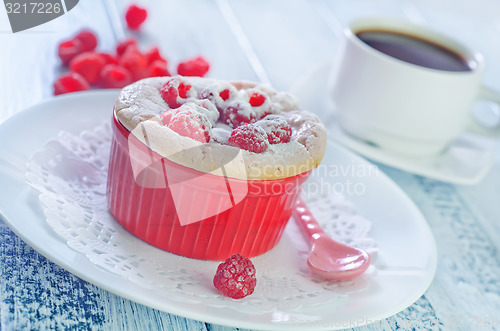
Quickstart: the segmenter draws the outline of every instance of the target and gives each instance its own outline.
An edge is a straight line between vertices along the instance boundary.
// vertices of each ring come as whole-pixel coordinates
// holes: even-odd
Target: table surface
[[[334,59],[345,24],[355,17],[373,15],[401,18],[450,34],[481,52],[487,61],[484,83],[500,91],[500,0],[457,1],[451,0],[376,0],[329,1],[325,0],[258,0],[248,1],[226,0],[178,0],[139,2],[149,9],[149,18],[140,32],[133,33],[124,27],[124,11],[130,1],[83,0],[70,12],[48,23],[21,33],[12,34],[5,10],[0,9],[0,123],[26,108],[52,97],[52,83],[62,71],[56,52],[57,43],[84,27],[92,29],[98,33],[101,51],[112,51],[117,42],[128,36],[137,36],[143,49],[156,43],[169,60],[172,67],[181,60],[201,54],[211,61],[210,77],[225,79],[245,79],[268,83],[280,90],[288,90],[318,66]],[[408,308],[387,319],[389,323],[379,328],[409,328],[404,322],[413,322],[417,329],[430,325],[435,329],[500,329],[500,207],[500,150],[496,150],[493,167],[479,184],[467,186],[455,185],[419,176],[380,164],[380,169],[402,188],[423,213],[436,239],[439,261],[434,281],[424,295]],[[188,319],[152,309],[117,296],[83,281],[46,259],[22,241],[0,219],[0,329],[96,329],[237,330],[232,328]]]

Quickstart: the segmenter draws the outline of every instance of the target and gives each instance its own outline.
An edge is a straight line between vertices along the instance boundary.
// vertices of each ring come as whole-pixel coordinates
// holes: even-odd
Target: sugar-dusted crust
[[[249,90],[260,90],[270,99],[266,102],[266,110],[283,117],[292,128],[292,138],[289,142],[270,145],[264,153],[254,153],[228,145],[224,141],[230,133],[228,126],[217,122],[218,110],[208,116],[213,124],[210,142],[202,143],[191,138],[180,135],[161,123],[160,114],[170,108],[161,96],[159,90],[170,77],[144,78],[122,89],[115,105],[116,118],[140,140],[159,154],[173,161],[200,171],[249,180],[270,180],[290,177],[317,167],[323,156],[326,143],[326,131],[319,119],[312,113],[299,109],[297,99],[288,93],[278,92],[266,86],[250,82],[230,82],[243,95]],[[216,85],[219,81],[203,78],[186,78],[198,93],[210,86]],[[224,164],[224,171],[219,167]]]

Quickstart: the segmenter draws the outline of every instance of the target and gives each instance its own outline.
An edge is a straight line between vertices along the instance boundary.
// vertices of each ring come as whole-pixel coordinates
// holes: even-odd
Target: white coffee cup
[[[345,36],[330,84],[330,90],[340,126],[349,134],[360,139],[376,145],[385,150],[401,154],[416,156],[428,156],[441,152],[458,136],[470,127],[475,126],[476,133],[492,134],[472,123],[471,109],[475,99],[484,98],[500,103],[500,95],[481,85],[481,79],[484,68],[484,61],[481,55],[451,38],[428,28],[403,21],[384,18],[364,18],[352,22],[345,30]],[[464,71],[454,71],[432,68],[408,62],[394,57],[374,48],[363,41],[356,35],[363,32],[382,31],[415,37],[439,46],[462,58],[469,67]]]

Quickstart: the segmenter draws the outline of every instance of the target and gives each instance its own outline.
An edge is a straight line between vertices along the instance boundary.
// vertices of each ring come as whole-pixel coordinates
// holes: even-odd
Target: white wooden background
[[[209,75],[216,78],[257,80],[270,83],[280,90],[286,90],[320,64],[333,59],[341,36],[342,27],[351,19],[358,16],[377,15],[404,18],[413,22],[425,24],[452,35],[482,52],[487,63],[484,81],[500,91],[500,0],[351,0],[347,1],[337,0],[184,0],[138,1],[149,9],[150,16],[140,33],[131,33],[124,28],[123,13],[130,1],[82,0],[71,12],[53,21],[22,33],[12,34],[5,11],[0,7],[0,123],[29,106],[52,97],[52,83],[61,70],[56,54],[56,43],[86,26],[98,32],[101,50],[112,51],[118,41],[129,35],[138,37],[143,48],[157,43],[173,65],[181,60],[202,53],[213,64]],[[496,329],[500,328],[500,181],[500,149],[491,171],[481,183],[473,186],[459,186],[428,179],[378,164],[415,202],[428,220],[438,245],[439,263],[435,279],[428,291],[413,305],[387,320],[395,329],[400,321],[437,321],[436,329],[495,329],[487,324],[476,324],[489,319],[497,322]],[[0,221],[0,330],[48,329],[119,330],[126,329],[149,330],[234,330],[230,328],[191,320],[151,309],[111,294],[77,278],[41,256],[16,236]]]

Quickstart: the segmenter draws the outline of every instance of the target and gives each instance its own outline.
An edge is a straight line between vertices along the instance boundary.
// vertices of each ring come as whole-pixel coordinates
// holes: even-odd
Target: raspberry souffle
[[[296,98],[287,93],[275,91],[269,87],[249,82],[231,82],[195,77],[174,76],[143,79],[122,89],[116,102],[113,117],[113,135],[108,180],[107,199],[110,210],[119,222],[131,233],[155,246],[173,253],[193,258],[211,260],[223,260],[236,253],[251,257],[267,252],[277,244],[289,219],[302,185],[310,173],[321,161],[326,144],[326,133],[324,127],[316,116],[299,108]]]

